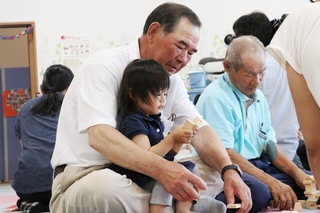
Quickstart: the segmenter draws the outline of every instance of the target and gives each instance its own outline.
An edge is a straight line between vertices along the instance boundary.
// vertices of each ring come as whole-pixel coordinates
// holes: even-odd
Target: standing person
[[[49,203],[51,196],[51,192],[53,171],[50,162],[55,143],[58,119],[62,102],[65,94],[74,76],[71,70],[67,67],[58,64],[48,67],[44,74],[42,83],[40,87],[43,95],[32,99],[23,104],[18,114],[15,125],[15,134],[20,140],[22,150],[18,160],[18,169],[15,171],[12,186],[19,197],[17,203],[17,207],[23,212],[40,212],[49,211]]]
[[[320,72],[319,68],[320,36],[320,20],[319,15],[320,7],[320,3],[311,3],[288,15],[286,19],[279,28],[267,49],[270,52],[286,71],[290,88],[299,122],[301,130],[303,134],[306,147],[309,165],[319,188],[320,180],[320,171],[319,167],[320,157],[320,145],[319,141],[320,123]]]
[[[203,194],[207,193],[212,199],[224,188],[228,198],[228,203],[234,203],[234,194],[242,200],[242,205],[238,212],[248,212],[252,205],[250,191],[244,183],[236,170],[228,166],[232,163],[217,134],[205,121],[202,122],[197,133],[191,142],[199,156],[195,156],[192,160],[200,168],[201,178],[193,174],[180,164],[166,160],[161,157],[138,146],[118,131],[115,127],[119,124],[118,107],[118,92],[125,67],[134,59],[145,58],[150,58],[155,60],[165,68],[170,78],[167,103],[162,112],[162,116],[168,118],[174,113],[176,117],[172,129],[182,124],[188,119],[192,120],[199,115],[195,107],[190,101],[183,81],[177,73],[188,64],[193,54],[197,52],[197,47],[199,40],[201,23],[197,15],[189,8],[183,5],[174,3],[163,3],[153,10],[146,20],[142,36],[126,46],[97,52],[79,67],[78,74],[68,90],[62,108],[58,126],[56,145],[51,162],[55,172],[55,177],[53,183],[53,194],[50,203],[50,210],[54,212],[118,212],[149,212],[149,205],[150,193],[137,185],[127,178],[107,168],[111,162],[128,169],[147,175],[160,182],[169,193],[176,199],[183,202],[198,199],[200,195],[191,185],[196,185],[200,191],[206,189],[206,182],[209,187]],[[225,167],[224,184],[221,178],[220,173]]]
[[[258,87],[263,78],[266,67],[265,49],[262,43],[254,36],[249,35],[236,38],[229,45],[225,59],[223,63],[226,72],[205,88],[197,103],[197,108],[207,122],[216,130],[222,141],[232,161],[240,166],[244,172],[243,177],[244,182],[250,187],[253,200],[253,205],[252,212],[257,212],[261,210],[256,208],[256,205],[266,207],[272,197],[274,207],[278,207],[282,210],[290,210],[299,199],[305,199],[303,180],[311,174],[310,172],[299,168],[289,159],[285,155],[276,143],[275,133],[271,125],[271,119],[268,106],[267,101],[263,94]],[[224,194],[217,195],[217,200],[224,200]]]
[[[168,89],[170,84],[169,77],[162,65],[151,59],[136,59],[128,64],[124,72],[119,92],[120,107],[124,112],[120,126],[119,131],[138,145],[145,149],[158,155],[170,161],[174,161],[174,155],[170,151],[175,144],[190,143],[196,131],[182,129],[181,126],[175,128],[170,134],[165,137],[163,133],[164,129],[164,125],[161,120],[161,112],[166,103]],[[119,166],[111,164],[109,168],[123,175],[125,175],[141,187],[151,191],[150,206],[150,213],[159,213],[165,211],[166,206],[172,206],[172,196],[164,188],[161,183],[147,176]],[[189,213],[191,208],[203,213],[210,212],[222,213],[225,212],[225,205],[218,201],[214,203],[207,202],[202,204],[196,203],[198,205],[192,206],[192,201],[181,202],[177,200],[175,209],[177,213]],[[199,171],[195,164],[190,161],[180,162],[190,171],[199,176]],[[140,82],[146,82],[143,84]]]
[[[297,134],[299,126],[293,102],[286,75],[279,63],[266,51],[266,69],[264,73],[263,81],[260,83],[258,88],[262,91],[267,100],[269,106],[271,117],[271,124],[275,131],[277,143],[286,156],[291,160],[292,160],[298,165],[302,165],[299,159],[296,155],[297,148],[299,145],[299,140]],[[270,21],[268,17],[263,12],[255,11],[240,17],[233,23],[233,29],[235,33],[235,38],[244,35],[252,35],[258,38],[263,43],[264,47],[269,45],[275,31],[273,29],[279,26],[283,21],[283,19]],[[273,25],[272,23],[278,23]]]

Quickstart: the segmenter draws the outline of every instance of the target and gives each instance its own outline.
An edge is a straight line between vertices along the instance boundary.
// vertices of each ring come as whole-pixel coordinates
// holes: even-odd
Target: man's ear
[[[229,61],[225,60],[223,62],[224,69],[229,75],[229,73],[231,69],[231,67]]]
[[[153,39],[156,34],[162,30],[161,25],[159,22],[154,22],[152,23],[151,23],[149,27],[147,32],[147,36],[149,41]]]

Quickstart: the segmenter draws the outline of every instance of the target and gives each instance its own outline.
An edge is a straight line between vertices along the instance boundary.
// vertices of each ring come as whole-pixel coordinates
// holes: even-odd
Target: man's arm
[[[208,125],[206,125],[199,129],[193,140],[192,139],[192,144],[196,150],[201,159],[209,165],[210,167],[215,168],[220,172],[221,172],[222,168],[227,165],[232,164],[232,163],[220,139],[215,131]]]
[[[270,191],[271,195],[273,199],[273,203],[274,207],[279,207],[281,210],[294,208],[294,204],[298,201],[296,196],[291,187],[274,178],[260,169],[255,166],[246,159],[236,152],[235,150],[231,149],[227,149],[227,151],[232,161],[232,162],[237,164],[241,167],[242,171],[247,173],[255,177],[267,185]]]
[[[295,181],[300,188],[304,189],[305,187],[303,183],[303,180],[307,177],[309,176],[299,168],[298,168],[296,164],[295,164],[289,159],[285,155],[277,144],[275,144],[275,146],[277,150],[278,156],[275,160],[271,161],[272,164],[295,180]]]
[[[291,93],[294,101],[296,111],[301,129],[304,136],[307,153],[310,167],[317,183],[318,187],[320,187],[320,170],[318,167],[320,160],[320,145],[319,141],[320,123],[320,111],[319,107],[310,91],[308,87],[305,79],[303,75],[298,74],[291,66],[287,61],[286,63],[286,67],[288,79],[289,84]]]
[[[129,169],[148,175],[161,182],[168,192],[174,196],[177,200],[181,201],[194,200],[199,198],[199,194],[197,192],[189,183],[196,185],[199,189],[204,190],[206,189],[206,185],[203,180],[190,172],[183,166],[175,162],[168,161],[161,157],[141,148],[131,141],[110,125],[96,125],[88,129],[89,142],[90,146],[114,163],[125,168]]]
[[[208,165],[213,168],[216,168],[221,174],[221,171],[224,166],[232,164],[232,163],[220,139],[214,129],[207,125],[200,128],[197,133],[194,137],[192,144],[196,150],[200,158]],[[228,203],[234,203],[234,197],[235,195],[240,198],[242,202],[241,207],[237,212],[239,213],[243,212],[247,212],[251,209],[252,205],[251,195],[250,190],[242,180],[238,173],[234,170],[226,170],[224,177],[224,189]]]

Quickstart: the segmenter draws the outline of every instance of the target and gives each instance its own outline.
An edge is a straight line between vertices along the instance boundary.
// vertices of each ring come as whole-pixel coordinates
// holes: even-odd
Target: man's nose
[[[183,64],[186,64],[188,61],[189,60],[188,55],[188,51],[184,50],[185,51],[180,51],[182,52],[178,55],[177,59]]]
[[[255,75],[252,77],[251,84],[255,85],[259,85],[262,80],[262,77],[258,74],[256,75]]]

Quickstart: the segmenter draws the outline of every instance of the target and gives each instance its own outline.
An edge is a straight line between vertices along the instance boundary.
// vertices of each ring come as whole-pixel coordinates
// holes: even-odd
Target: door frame
[[[28,62],[30,78],[30,88],[31,98],[35,98],[38,91],[38,74],[37,65],[36,44],[35,23],[31,21],[32,22],[14,22],[0,23],[0,28],[4,29],[15,28],[23,28],[27,29],[32,26],[32,29],[27,31],[29,32],[24,35],[25,36],[27,37],[27,46]],[[5,178],[4,176],[4,181],[9,180],[9,167],[8,163],[9,161],[8,146],[7,141],[4,141],[4,172]],[[6,128],[5,125],[4,123],[4,128]]]
[[[33,98],[35,97],[37,92],[38,92],[38,74],[37,65],[36,44],[35,23],[33,22],[10,22],[6,23],[0,23],[0,28],[20,28],[22,27],[27,28],[33,26],[32,30],[31,30],[24,36],[27,36],[28,54],[30,73],[30,83],[31,97]]]

